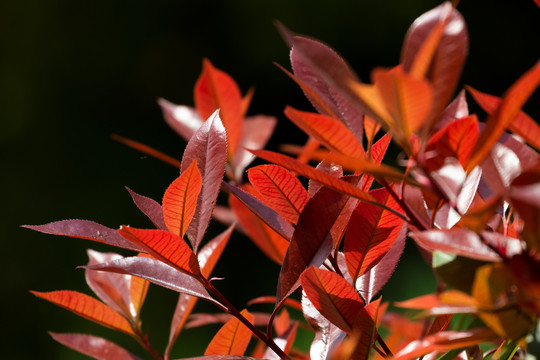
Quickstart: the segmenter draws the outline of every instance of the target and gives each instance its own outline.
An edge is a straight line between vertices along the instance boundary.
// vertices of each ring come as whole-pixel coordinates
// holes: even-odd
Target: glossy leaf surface
[[[233,318],[226,323],[217,333],[212,340],[205,351],[205,355],[221,355],[225,354],[230,355],[243,355],[251,338],[251,331],[243,324],[237,318]],[[253,323],[253,316],[244,310],[240,313],[251,323]]]
[[[184,152],[182,160],[181,173],[183,173],[191,164],[197,158],[197,167],[202,178],[201,190],[198,197],[196,209],[192,220],[187,230],[187,234],[192,245],[194,252],[197,252],[199,244],[203,238],[210,221],[213,209],[215,205],[220,188],[226,164],[227,145],[225,129],[222,124],[217,110],[197,131],[189,141]]]
[[[49,335],[56,341],[67,347],[98,360],[140,360],[140,358],[132,354],[118,345],[110,341],[100,337],[84,334],[66,334],[49,332]]]

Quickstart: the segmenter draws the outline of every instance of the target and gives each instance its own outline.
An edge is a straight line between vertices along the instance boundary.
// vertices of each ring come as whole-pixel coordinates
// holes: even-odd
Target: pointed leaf
[[[468,172],[477,165],[487,156],[496,142],[516,116],[518,115],[521,108],[540,83],[540,60],[534,66],[523,75],[507,90],[503,96],[502,101],[493,114],[489,117],[477,143],[467,167]]]
[[[131,276],[119,274],[90,271],[85,271],[86,282],[95,294],[106,304],[114,310],[129,319],[135,319],[137,315],[136,310],[132,303],[130,290],[131,282]],[[90,259],[88,265],[90,266],[124,258],[121,255],[113,253],[102,253],[88,249],[87,253]]]
[[[316,169],[320,171],[331,175],[337,178],[343,177],[343,169],[338,165],[333,164],[325,160],[323,160],[317,165]],[[316,181],[309,179],[308,188],[308,193],[311,198],[316,194],[318,190],[324,186]]]
[[[188,141],[202,124],[203,120],[197,110],[188,106],[174,104],[162,98],[157,100],[162,110],[165,121],[174,131],[184,139]]]
[[[410,27],[405,38],[402,52],[401,61],[406,72],[415,67],[424,67],[427,72],[427,77],[434,86],[434,110],[436,114],[443,109],[450,100],[458,83],[468,51],[468,34],[465,22],[461,15],[450,3],[446,2],[420,16]]]
[[[147,216],[158,229],[167,230],[163,216],[163,210],[160,204],[156,201],[148,197],[140,195],[136,193],[132,190],[130,188],[126,187],[132,198],[137,207]]]
[[[142,257],[129,257],[110,261],[102,264],[87,266],[83,268],[90,270],[112,272],[120,274],[127,274],[140,277],[153,283],[174,291],[202,298],[219,306],[219,303],[210,296],[203,285],[199,281],[193,277],[181,272],[157,259]]]
[[[261,165],[251,168],[248,172],[248,177],[255,190],[259,193],[266,203],[291,223],[296,224],[299,216],[309,198],[309,195],[300,182],[294,175],[284,168],[276,165]]]
[[[163,199],[163,217],[168,230],[172,233],[183,237],[186,230],[194,215],[197,203],[197,199],[200,192],[202,181],[201,176],[197,168],[197,161],[195,158],[190,166],[176,179],[171,183],[165,192]]]
[[[237,84],[229,75],[213,66],[208,59],[204,59],[203,64],[203,70],[195,86],[194,94],[195,96],[195,105],[199,113],[203,119],[209,118],[216,110],[220,109],[220,115],[227,133],[228,154],[228,159],[232,159],[241,136],[242,127],[243,107],[241,94]]]
[[[538,150],[540,150],[540,126],[528,115],[524,111],[520,111],[510,123],[508,127],[511,131],[524,139],[528,143],[533,146]],[[466,89],[471,94],[474,99],[482,108],[485,111],[490,115],[494,113],[500,105],[502,100],[498,97],[484,93],[467,86]]]
[[[42,292],[30,291],[34,295],[71,311],[80,316],[104,326],[120,331],[130,335],[135,335],[128,321],[118,313],[103,303],[94,298],[80,292],[65,290],[60,291]]]
[[[300,280],[302,287],[310,301],[321,314],[345,332],[351,333],[354,320],[364,308],[363,303],[354,289],[344,278],[333,272],[317,268],[313,266],[305,270],[301,275]]]
[[[214,337],[208,346],[205,352],[205,355],[221,355],[225,354],[230,355],[243,355],[251,338],[251,331],[243,324],[237,318],[233,318],[226,323],[218,332]],[[253,323],[253,315],[249,314],[246,309],[240,313],[251,323]]]
[[[320,266],[326,259],[331,252],[333,241],[331,231],[343,208],[347,204],[348,196],[340,194],[328,188],[322,188],[315,196],[308,201],[300,217],[292,238],[281,268],[276,296],[279,302],[288,297],[299,285],[299,279],[302,272],[307,268],[311,266]]]
[[[234,170],[234,176],[236,180],[241,179],[245,168],[252,162],[255,157],[247,149],[263,149],[272,135],[277,124],[277,120],[275,117],[260,115],[245,118],[243,122],[242,136],[240,140],[239,145],[235,153],[231,164]]]
[[[370,204],[360,203],[356,208],[351,217],[345,238],[344,251],[348,270],[354,281],[365,273],[378,263],[388,252],[400,234],[405,222],[392,213]],[[399,206],[385,189],[378,189],[370,193],[380,202],[392,208],[399,208]]]
[[[271,228],[278,234],[288,241],[291,238],[294,228],[282,217],[278,213],[251,194],[239,188],[224,182],[223,185],[251,211],[258,218]],[[238,217],[240,213],[235,211]],[[247,225],[241,221],[245,227]]]
[[[141,248],[122,237],[117,231],[92,221],[75,219],[71,220],[63,220],[41,225],[23,225],[22,227],[48,234],[58,235],[86,239],[108,244],[114,246],[137,251],[141,251]]]
[[[190,275],[196,275],[200,274],[199,264],[196,256],[182,238],[178,236],[162,230],[154,230],[140,229],[123,226],[117,231],[126,239],[141,247],[154,257],[177,269]]]
[[[81,334],[65,334],[49,332],[49,334],[54,340],[67,347],[98,360],[140,360],[140,358],[132,354],[118,345],[110,341],[103,338],[91,335]]]
[[[289,245],[289,241],[285,237],[274,230],[274,228],[269,226],[239,199],[231,194],[229,198],[229,204],[235,213],[248,236],[261,250],[266,255],[272,260],[279,264],[282,263]],[[292,236],[292,227],[291,227],[289,236]],[[279,216],[277,212],[275,216]]]
[[[435,123],[433,129],[434,132],[438,131],[447,125],[451,122],[457,119],[463,118],[469,116],[469,112],[468,105],[465,94],[465,90],[461,90],[458,95],[445,109],[442,113],[439,118]]]
[[[203,238],[210,221],[213,209],[215,205],[220,188],[226,164],[226,151],[227,147],[225,130],[221,122],[218,112],[216,111],[197,131],[188,143],[182,159],[181,174],[190,166],[194,159],[197,159],[197,166],[202,179],[202,184],[198,199],[194,216],[187,230],[187,234],[192,245],[194,252],[197,253],[199,244]]]
[[[290,120],[307,134],[314,138],[329,149],[346,155],[355,156],[365,156],[362,145],[351,131],[344,124],[333,118],[325,115],[308,112],[300,111],[290,107],[286,107],[285,114]]]
[[[371,158],[373,163],[379,165],[381,164],[389,145],[391,141],[391,137],[390,133],[387,133],[379,139],[376,143],[372,145],[371,150]],[[363,179],[362,187],[361,188],[365,191],[369,191],[374,180],[374,176],[366,174]]]

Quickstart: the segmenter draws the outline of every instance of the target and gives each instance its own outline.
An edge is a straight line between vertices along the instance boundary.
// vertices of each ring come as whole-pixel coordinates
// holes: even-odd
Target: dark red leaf
[[[53,222],[42,225],[23,225],[22,227],[48,234],[58,235],[86,239],[108,244],[114,246],[137,251],[141,251],[140,247],[125,239],[115,230],[92,221],[75,219],[73,220],[65,220]]]
[[[338,165],[333,164],[326,160],[322,160],[317,166],[316,169],[322,172],[326,173],[335,177],[335,178],[339,178],[343,176],[343,169]],[[319,189],[323,187],[324,185],[316,181],[309,179],[308,188],[308,193],[310,197],[313,197]]]
[[[137,207],[148,217],[157,228],[163,230],[167,230],[163,217],[163,210],[160,204],[156,201],[148,197],[140,195],[131,190],[130,188],[126,187],[132,198]]]
[[[156,258],[185,273],[196,276],[200,273],[199,264],[196,256],[182,238],[166,231],[160,230],[155,230],[139,229],[123,226],[117,231],[126,239],[141,247],[147,252]]]
[[[118,313],[103,303],[92,297],[75,291],[61,290],[63,291],[41,292],[31,291],[31,293],[38,297],[53,303],[73,312],[78,315],[92,321],[115,330],[121,331],[130,335],[135,335],[131,326],[127,320]]]
[[[255,190],[259,193],[261,197],[270,207],[276,211],[287,220],[294,224],[298,222],[298,218],[309,198],[309,195],[300,182],[293,174],[284,168],[276,165],[259,165],[248,170],[248,177]]]
[[[374,164],[381,164],[389,145],[391,141],[391,133],[387,133],[379,139],[376,143],[372,145],[371,152],[371,158]],[[369,191],[374,180],[374,176],[366,174],[363,179],[362,187],[361,188],[365,191]]]
[[[197,253],[199,244],[203,238],[210,221],[213,209],[215,205],[220,188],[226,164],[227,145],[225,129],[221,122],[218,112],[215,112],[197,131],[187,144],[182,160],[181,173],[183,173],[191,164],[197,158],[197,166],[202,179],[202,185],[197,202],[197,206],[192,220],[187,230],[187,234],[195,253]]]
[[[197,110],[188,106],[174,104],[162,98],[157,100],[162,110],[165,121],[174,131],[184,139],[188,141],[202,124],[203,120]]]
[[[205,355],[221,355],[225,354],[230,355],[243,355],[251,338],[252,333],[239,319],[233,318],[226,323],[217,333],[212,340],[205,351]],[[241,313],[250,323],[253,323],[254,317],[244,309]]]
[[[65,334],[49,332],[49,334],[54,340],[67,347],[98,360],[140,360],[140,358],[132,354],[118,345],[110,341],[100,337],[84,334]]]

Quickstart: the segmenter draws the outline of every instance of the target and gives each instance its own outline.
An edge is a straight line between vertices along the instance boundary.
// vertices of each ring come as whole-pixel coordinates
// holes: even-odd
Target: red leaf
[[[112,329],[121,331],[130,335],[135,335],[128,321],[118,313],[103,303],[92,297],[75,291],[61,290],[63,291],[42,292],[30,291],[34,295],[71,311],[80,316],[104,326],[108,327]]]
[[[217,111],[197,130],[197,131],[187,144],[182,160],[181,174],[190,166],[194,159],[197,159],[197,166],[202,179],[202,184],[193,218],[187,230],[187,234],[195,253],[197,253],[199,244],[203,238],[210,221],[213,209],[215,205],[220,188],[226,164],[226,134]]]
[[[222,71],[217,69],[211,64],[209,60],[204,59],[203,64],[203,70],[195,86],[194,94],[195,96],[195,105],[199,113],[203,119],[209,118],[215,111],[219,109],[222,120],[227,133],[228,154],[228,159],[232,159],[241,136],[243,111],[242,99],[240,91],[237,84],[229,75]]]
[[[308,112],[300,111],[290,107],[286,107],[285,114],[290,120],[307,134],[314,138],[329,149],[350,156],[360,156],[365,157],[362,145],[351,131],[344,124],[333,118],[325,115]]]
[[[132,198],[137,207],[147,216],[158,229],[165,230],[167,229],[164,221],[163,214],[163,210],[160,204],[154,200],[148,197],[140,195],[131,190],[130,188],[126,187]]]
[[[409,234],[415,241],[420,246],[430,251],[437,250],[471,258],[474,259],[493,262],[502,260],[492,249],[482,242],[478,235],[472,231],[464,228],[455,228],[446,230],[431,230]]]
[[[131,277],[130,292],[131,303],[132,302],[135,309],[135,313],[140,315],[141,309],[145,301],[149,286],[149,282],[142,278],[134,276]],[[140,253],[139,256],[146,256],[146,254]]]
[[[66,236],[91,240],[123,248],[137,251],[141,251],[141,248],[122,237],[117,231],[92,221],[75,219],[73,220],[65,220],[53,222],[42,225],[23,225],[22,227],[48,234]]]
[[[413,64],[418,66],[421,61],[427,73],[427,77],[433,85],[434,91],[434,110],[436,114],[443,109],[450,100],[458,83],[468,51],[468,35],[465,22],[460,13],[452,7],[450,3],[446,2],[420,16],[410,27],[405,38],[402,52],[401,61],[406,72],[413,68]]]
[[[242,136],[237,149],[232,160],[231,164],[233,168],[235,179],[241,179],[245,169],[252,161],[255,157],[247,149],[263,149],[273,133],[278,120],[274,117],[261,115],[245,118],[242,124]]]
[[[229,204],[235,213],[250,239],[272,260],[279,264],[283,262],[289,243],[285,238],[268,225],[248,207],[236,197],[231,194],[229,198]],[[292,226],[290,232],[292,235]],[[276,212],[275,216],[279,216]],[[287,223],[284,219],[283,223]]]
[[[107,305],[117,312],[130,319],[136,319],[137,313],[135,308],[132,303],[130,290],[131,284],[131,276],[119,274],[91,271],[85,271],[86,282],[95,294]],[[87,252],[90,260],[88,266],[96,265],[123,258],[121,255],[113,253],[102,253],[89,249]]]
[[[352,331],[354,320],[364,308],[363,303],[354,289],[344,278],[333,272],[317,268],[313,266],[305,270],[300,277],[301,285],[307,296],[316,309],[326,318],[342,330],[350,334]]]
[[[251,331],[243,324],[237,318],[233,318],[226,323],[218,332],[214,337],[208,346],[205,352],[205,355],[225,355],[223,354],[232,355],[243,355],[251,338]],[[246,311],[248,310],[244,310],[240,313],[251,323],[253,323],[253,316]]]
[[[208,278],[217,262],[221,256],[225,247],[226,246],[234,228],[234,224],[226,230],[207,243],[201,250],[198,255],[199,262],[201,267],[201,272],[204,277]],[[169,354],[180,332],[184,326],[198,299],[197,297],[193,297],[182,292],[179,297],[171,323],[169,341],[165,353],[167,355]]]
[[[518,114],[521,108],[540,83],[540,60],[535,65],[517,80],[505,93],[500,104],[494,112],[488,119],[475,148],[467,166],[467,171],[471,170],[485,158],[490,152],[493,146],[508,127],[509,125]]]
[[[331,175],[336,178],[339,178],[343,176],[343,170],[341,166],[333,164],[323,159],[316,167],[317,170]],[[308,189],[308,193],[311,198],[316,194],[318,190],[324,186],[324,185],[313,180],[309,178]]]
[[[334,189],[340,192],[368,202],[375,202],[374,198],[366,192],[361,190],[353,185],[344,181],[340,180],[329,174],[317,170],[290,157],[281,154],[263,150],[250,150],[258,157],[286,168],[301,175]]]
[[[178,236],[162,230],[155,230],[139,229],[123,226],[117,231],[126,239],[140,246],[153,256],[158,259],[181,271],[193,276],[200,274],[199,264],[195,255],[182,238]]]
[[[299,216],[310,196],[297,178],[287,170],[282,167],[275,165],[262,165],[249,169],[248,178],[253,186],[269,206],[275,210],[287,220],[296,225]]]
[[[467,101],[466,102],[465,90],[461,90],[457,97],[447,106],[440,116],[436,123],[434,124],[433,131],[438,131],[450,123],[457,119],[463,118],[469,116],[469,111]]]
[[[188,141],[199,128],[202,124],[203,120],[197,110],[188,106],[174,104],[162,98],[157,100],[162,110],[165,121],[174,131],[184,139]]]
[[[528,115],[524,111],[520,111],[510,123],[508,127],[511,131],[523,138],[528,143],[533,146],[538,150],[540,150],[540,126]],[[466,89],[472,95],[474,99],[482,108],[485,111],[490,115],[494,113],[500,105],[502,100],[498,97],[484,93],[467,86]]]
[[[354,281],[365,273],[378,263],[388,252],[400,234],[405,222],[393,214],[381,208],[370,204],[360,203],[352,214],[345,237],[344,250],[348,270]],[[392,208],[399,208],[399,206],[385,189],[378,189],[370,193],[380,202]]]
[[[439,332],[435,334],[427,336],[420,340],[416,340],[410,343],[398,352],[393,359],[398,360],[405,360],[414,359],[433,352],[444,352],[453,349],[463,348],[474,345],[495,340],[497,337],[489,328],[480,328],[463,331],[451,331]]]
[[[174,234],[183,237],[186,230],[194,215],[197,203],[197,199],[201,189],[202,181],[201,176],[197,168],[197,161],[195,158],[188,168],[176,179],[167,188],[163,197],[163,217],[166,225],[169,231]]]
[[[385,155],[389,145],[391,141],[391,137],[390,133],[387,133],[379,139],[371,148],[371,158],[374,164],[380,165]],[[365,191],[369,191],[374,180],[374,178],[372,175],[366,174],[363,179],[362,187],[361,188]]]
[[[67,347],[98,360],[139,360],[140,358],[132,354],[118,345],[103,338],[91,335],[81,334],[64,334],[49,332],[52,338],[61,344]]]
[[[281,268],[276,296],[279,302],[288,297],[299,285],[299,279],[302,272],[307,268],[313,265],[318,267],[323,263],[330,253],[332,249],[333,241],[331,231],[335,223],[348,201],[349,197],[338,193],[328,188],[322,188],[315,196],[308,201],[300,217],[292,238]]]

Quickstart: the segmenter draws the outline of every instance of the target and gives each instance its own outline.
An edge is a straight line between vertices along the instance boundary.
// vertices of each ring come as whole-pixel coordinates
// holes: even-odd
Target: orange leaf
[[[198,196],[201,190],[202,180],[200,173],[197,167],[197,161],[195,158],[188,168],[175,180],[171,183],[165,192],[163,199],[163,214],[165,223],[169,231],[174,234],[183,237],[188,226],[195,212]]]
[[[540,126],[528,115],[524,111],[519,111],[518,115],[511,121],[508,127],[511,131],[524,139],[538,150],[540,150]],[[468,86],[466,86],[467,91],[472,95],[474,99],[482,108],[485,111],[490,115],[494,113],[501,102],[500,98],[489,94],[483,93]]]
[[[296,177],[283,167],[275,165],[259,165],[248,170],[248,177],[252,185],[266,203],[287,220],[296,225],[299,216],[302,210],[309,199],[309,195],[300,182]]]
[[[223,327],[219,330],[211,341],[206,350],[204,355],[243,355],[251,338],[251,330],[246,327],[239,319],[234,318],[226,322]],[[255,317],[245,310],[244,309],[241,313],[252,325]]]
[[[241,136],[243,104],[241,93],[236,83],[229,75],[222,71],[215,68],[208,59],[204,59],[203,64],[203,71],[196,83],[194,92],[195,98],[195,105],[202,118],[206,119],[212,115],[216,109],[220,109],[220,116],[227,133],[228,153],[228,158],[231,159],[235,152]]]
[[[175,268],[190,275],[196,275],[200,274],[199,264],[197,258],[187,244],[180,236],[161,230],[156,230],[138,229],[125,226],[122,226],[118,231],[123,237],[145,249],[149,254]]]
[[[135,335],[128,321],[118,313],[103,303],[94,298],[80,292],[65,290],[62,291],[42,292],[31,291],[31,293],[40,298],[44,299],[69,310],[80,316],[104,326],[108,327],[112,329],[121,331],[130,335]]]
[[[137,141],[120,136],[112,133],[111,138],[127,146],[153,157],[166,163],[176,168],[180,168],[181,162],[175,158],[165,154],[147,145],[141,143]]]
[[[495,143],[518,114],[521,108],[540,83],[540,60],[535,65],[517,80],[505,93],[499,106],[488,119],[485,127],[482,132],[467,166],[468,173],[485,158],[489,154]]]
[[[316,139],[329,149],[346,155],[355,156],[364,156],[364,151],[362,146],[358,141],[355,135],[343,123],[336,119],[325,115],[297,110],[291,107],[286,107],[285,114],[288,118],[305,132]]]

